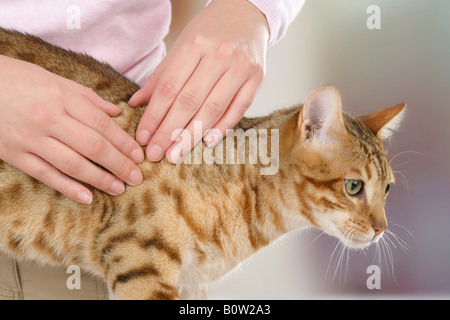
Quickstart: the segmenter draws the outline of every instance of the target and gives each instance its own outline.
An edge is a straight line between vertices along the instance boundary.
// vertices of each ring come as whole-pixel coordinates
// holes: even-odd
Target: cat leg
[[[178,284],[179,276],[181,268],[181,260],[176,256],[169,254],[159,245],[149,245],[145,243],[137,242],[124,242],[103,250],[103,256],[102,260],[106,271],[106,280],[110,294],[110,296],[121,300],[166,300],[179,299]]]
[[[179,294],[177,286],[179,271],[168,266],[161,266],[150,261],[137,263],[134,261],[130,264],[126,262],[126,267],[112,267],[112,271],[108,272],[106,278],[108,285],[110,296],[116,299],[125,300],[170,300],[179,299]]]

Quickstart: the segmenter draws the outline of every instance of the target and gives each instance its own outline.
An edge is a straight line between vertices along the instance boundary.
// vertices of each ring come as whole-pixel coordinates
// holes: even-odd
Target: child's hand
[[[233,128],[250,106],[262,82],[265,70],[265,57],[269,33],[266,19],[260,11],[246,0],[214,0],[187,25],[166,57],[147,81],[141,90],[133,96],[129,103],[134,106],[149,103],[137,129],[137,141],[143,145],[148,144],[147,155],[150,160],[157,161],[166,155],[169,161],[177,163],[185,153],[190,151],[201,138],[194,140],[194,121],[202,121],[202,137],[209,128],[217,129],[203,137],[207,145],[214,144],[224,137],[226,129]],[[174,142],[170,139],[173,131],[184,128],[189,131],[191,137],[189,141]]]
[[[77,180],[84,182],[112,195],[119,195],[124,189],[124,181],[131,185],[138,185],[142,180],[142,173],[135,163],[142,161],[144,155],[140,146],[111,119],[109,115],[117,115],[120,111],[116,106],[103,100],[91,90],[81,85],[53,74],[35,65],[3,56],[0,57],[0,158],[72,199],[84,203],[92,202],[92,193]],[[100,168],[90,160],[100,165],[112,173]]]

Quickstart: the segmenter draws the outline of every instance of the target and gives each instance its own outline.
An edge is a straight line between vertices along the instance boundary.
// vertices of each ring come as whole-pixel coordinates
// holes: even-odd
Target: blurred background
[[[397,175],[397,184],[392,188],[386,209],[391,233],[385,238],[389,249],[373,246],[363,251],[346,251],[341,254],[337,240],[313,230],[294,233],[260,252],[233,274],[215,285],[210,294],[211,299],[249,299],[362,298],[450,298],[450,28],[450,2],[439,0],[308,0],[283,40],[268,50],[266,81],[248,112],[249,116],[264,115],[276,109],[303,102],[309,92],[320,85],[333,84],[339,89],[342,97],[344,110],[354,115],[369,113],[378,109],[407,101],[407,113],[400,129],[387,146],[391,163]],[[365,24],[372,14],[366,11],[371,4],[380,7],[381,29],[370,30]],[[381,269],[380,289],[368,289],[366,282],[371,275],[366,269],[375,264]],[[195,1],[200,9],[205,1]]]

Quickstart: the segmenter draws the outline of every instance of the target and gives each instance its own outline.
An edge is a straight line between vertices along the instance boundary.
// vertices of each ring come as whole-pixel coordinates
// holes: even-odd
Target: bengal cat
[[[384,207],[394,175],[387,160],[383,142],[398,125],[406,104],[395,105],[364,116],[354,117],[342,112],[340,94],[334,86],[323,86],[311,92],[303,105],[277,111],[267,116],[241,120],[235,129],[239,136],[251,130],[267,129],[267,139],[277,133],[277,168],[272,174],[260,174],[265,165],[259,160],[254,163],[183,163],[174,165],[165,160],[155,163],[146,160],[139,164],[145,178],[143,183],[135,187],[127,187],[124,193],[115,197],[92,189],[94,199],[90,205],[75,202],[0,160],[0,251],[17,259],[59,266],[77,265],[84,270],[104,279],[112,296],[121,299],[179,299],[181,291],[193,290],[222,277],[244,260],[289,231],[314,227],[340,239],[348,246],[356,248],[366,247],[380,238],[387,226]],[[0,29],[0,54],[32,63],[93,89],[103,98],[121,108],[121,114],[114,119],[133,137],[144,108],[132,108],[126,103],[139,87],[107,66],[90,57],[61,49],[32,36]],[[232,156],[236,160],[239,143],[226,143],[237,137],[229,136],[213,150],[231,154],[226,145],[233,145]],[[195,151],[208,149],[201,144],[196,146]],[[246,157],[250,147],[245,143]]]

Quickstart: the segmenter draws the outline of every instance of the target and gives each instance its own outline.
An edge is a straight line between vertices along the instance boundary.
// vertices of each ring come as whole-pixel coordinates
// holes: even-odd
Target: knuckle
[[[107,117],[101,117],[96,123],[96,131],[103,135],[108,131],[110,127],[110,123],[111,119]]]
[[[141,119],[142,127],[147,129],[148,131],[153,132],[158,128],[161,123],[161,122],[156,119],[153,114],[149,113],[148,114],[146,113]]]
[[[166,81],[162,83],[161,82],[160,88],[159,86],[158,92],[161,96],[167,99],[173,99],[177,96],[178,92],[178,88],[176,87],[172,81]]]
[[[35,171],[34,176],[36,179],[47,185],[51,182],[49,171],[45,169],[39,169]]]
[[[70,183],[65,183],[55,189],[58,191],[62,194],[67,196],[71,198],[75,198],[76,195],[74,194],[73,185]]]
[[[49,96],[51,96],[53,100],[62,99],[63,99],[65,95],[65,91],[61,85],[55,84],[51,84],[53,85],[48,85],[46,89]]]
[[[203,45],[204,45],[205,40],[203,35],[202,34],[197,32],[193,32],[191,35],[188,43],[193,47],[199,47]]]
[[[181,110],[191,113],[196,111],[200,103],[200,99],[196,96],[193,94],[186,92],[184,92],[179,95],[178,102],[178,104]]]
[[[171,130],[170,130],[167,128],[160,128],[154,138],[157,145],[164,146],[166,145],[168,141],[172,141],[173,140],[172,138],[177,135],[177,129]]]
[[[121,177],[125,179],[127,179],[133,170],[134,166],[134,164],[130,161],[127,159],[123,159],[116,173],[115,172],[116,176]]]
[[[211,118],[218,119],[222,114],[224,110],[224,107],[220,104],[216,102],[212,101],[208,101],[210,102],[206,102],[204,108],[207,113]]]
[[[256,65],[254,69],[253,74],[258,81],[262,81],[265,75],[265,69],[264,67],[260,65]]]
[[[109,174],[105,173],[107,172],[102,172],[102,174],[98,177],[95,179],[97,180],[92,182],[92,186],[104,191],[108,191],[110,188],[112,184],[115,179]]]
[[[38,104],[34,105],[30,105],[30,107],[26,109],[32,122],[33,123],[40,126],[44,127],[45,126],[49,126],[54,124],[54,119],[51,113],[44,107],[41,105]]]
[[[224,42],[219,43],[216,48],[215,53],[217,59],[222,59],[233,56],[234,52],[235,54],[235,49],[233,45],[227,41],[222,41]]]
[[[243,100],[236,106],[237,114],[241,117],[243,117],[249,108],[250,108],[252,101],[248,100]]]
[[[246,53],[242,51],[235,53],[234,60],[238,65],[246,67],[251,66],[252,64],[250,59]]]
[[[70,158],[72,159],[67,160],[64,165],[64,172],[70,176],[74,177],[79,174],[82,165],[80,159],[74,158]]]
[[[92,157],[96,157],[102,154],[103,154],[107,147],[105,141],[101,139],[93,139],[90,144],[89,149],[89,155]]]

